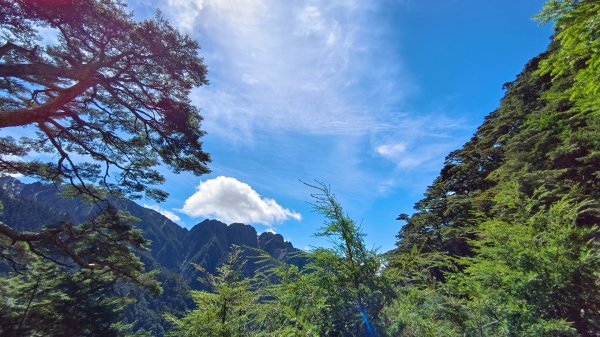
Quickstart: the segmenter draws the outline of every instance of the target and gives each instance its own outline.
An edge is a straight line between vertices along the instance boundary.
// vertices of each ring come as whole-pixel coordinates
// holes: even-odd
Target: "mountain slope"
[[[504,85],[506,92],[499,108],[488,115],[473,137],[460,149],[449,154],[439,175],[425,193],[425,197],[416,204],[416,213],[411,216],[401,215],[399,219],[408,221],[399,232],[397,250],[407,252],[416,246],[424,252],[441,252],[456,256],[470,255],[471,249],[467,241],[474,238],[473,234],[479,217],[495,215],[502,211],[495,200],[498,195],[513,187],[524,197],[530,197],[544,190],[547,196],[546,205],[572,192],[582,199],[600,200],[600,120],[599,107],[581,107],[562,93],[572,87],[574,79],[572,73],[556,78],[539,71],[540,63],[559,48],[554,42],[546,52],[530,61],[514,81]]]
[[[245,276],[253,276],[258,268],[256,259],[259,255],[257,249],[263,250],[274,258],[301,266],[307,263],[303,257],[294,256],[300,251],[278,234],[268,233],[258,234],[252,226],[236,223],[229,225],[216,220],[205,220],[189,230],[181,227],[156,211],[142,207],[132,201],[126,200],[111,199],[110,202],[119,209],[127,211],[140,220],[132,225],[143,231],[143,236],[151,242],[148,252],[138,252],[148,269],[159,269],[157,280],[162,284],[163,292],[160,296],[153,296],[146,291],[134,288],[128,285],[119,285],[116,290],[119,295],[136,298],[124,311],[125,322],[132,324],[133,331],[144,331],[154,336],[164,336],[168,324],[164,317],[165,312],[178,317],[195,306],[190,296],[190,289],[203,289],[207,286],[198,280],[207,276],[198,271],[195,265],[199,265],[209,273],[213,273],[225,259],[233,244],[243,248],[243,255],[246,259],[243,272]],[[81,223],[93,217],[98,211],[98,207],[77,199],[66,199],[61,197],[56,186],[41,183],[25,184],[11,177],[0,176],[0,202],[3,206],[0,221],[23,231],[36,231],[45,226],[51,226],[66,222]]]
[[[397,279],[396,299],[387,309],[392,324],[390,331],[393,336],[420,336],[424,331],[433,336],[600,336],[600,232],[600,101],[599,32],[600,4],[596,0],[547,1],[540,18],[554,22],[556,30],[547,51],[532,59],[514,81],[504,85],[506,92],[498,109],[489,114],[471,139],[461,148],[449,154],[439,175],[416,205],[416,212],[411,216],[402,213],[398,219],[407,222],[399,231],[397,246],[389,255],[391,275]]]
[[[156,267],[161,267],[172,273],[179,275],[194,288],[201,287],[196,279],[200,276],[193,264],[199,264],[209,272],[214,272],[226,255],[232,245],[264,250],[275,258],[282,260],[292,259],[296,264],[302,264],[302,259],[290,256],[299,251],[290,243],[284,241],[282,236],[264,232],[260,237],[252,226],[236,223],[229,225],[216,220],[205,220],[189,230],[181,227],[156,211],[142,207],[131,201],[124,199],[111,199],[110,202],[119,209],[127,211],[140,220],[133,225],[142,230],[145,238],[151,241],[149,253],[151,258],[146,258],[146,263]],[[25,184],[11,177],[0,177],[0,200],[4,207],[0,220],[16,229],[32,231],[63,222],[83,223],[98,213],[98,207],[77,199],[66,199],[61,197],[56,186],[38,183]],[[257,267],[252,261],[247,261],[243,274],[250,276],[255,272]],[[258,253],[247,251],[247,258]]]

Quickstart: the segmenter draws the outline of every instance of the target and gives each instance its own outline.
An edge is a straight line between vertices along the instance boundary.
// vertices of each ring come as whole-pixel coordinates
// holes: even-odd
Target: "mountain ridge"
[[[301,258],[293,257],[300,251],[280,235],[266,232],[259,234],[253,226],[240,223],[227,224],[218,220],[208,219],[200,222],[189,229],[182,227],[156,211],[139,205],[131,200],[111,198],[109,202],[120,210],[128,211],[132,215],[140,220],[132,225],[142,230],[144,238],[150,241],[149,248],[149,256],[142,256],[147,264],[162,267],[171,272],[179,275],[194,288],[201,288],[201,284],[196,280],[199,276],[195,264],[201,265],[209,273],[215,272],[232,245],[246,247],[251,250],[262,249],[274,258],[298,264],[304,264]],[[67,199],[60,196],[60,188],[54,185],[36,182],[28,184],[8,176],[1,176],[0,181],[0,201],[4,206],[0,219],[8,225],[22,231],[38,231],[44,226],[50,226],[63,222],[82,223],[90,219],[99,211],[99,207],[77,198]],[[258,268],[252,260],[245,264],[243,272],[245,276],[252,276]],[[259,254],[248,251],[245,256],[250,258]]]

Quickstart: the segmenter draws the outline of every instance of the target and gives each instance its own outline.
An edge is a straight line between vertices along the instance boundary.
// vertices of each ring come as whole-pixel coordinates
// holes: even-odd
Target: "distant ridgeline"
[[[258,235],[253,226],[237,223],[229,225],[216,220],[205,220],[189,230],[181,227],[156,211],[142,207],[130,200],[111,199],[111,203],[119,209],[127,211],[141,220],[133,224],[142,230],[145,238],[151,241],[149,258],[154,265],[180,275],[195,288],[201,286],[194,281],[198,276],[192,264],[199,264],[209,272],[214,272],[232,245],[263,249],[272,256],[281,260],[289,260],[293,263],[301,263],[302,261],[290,255],[298,251],[291,243],[285,241],[281,235],[265,232]],[[4,206],[3,212],[0,216],[0,221],[9,224],[20,230],[38,231],[44,225],[71,222],[75,224],[83,223],[97,213],[97,207],[78,199],[65,199],[60,196],[57,187],[40,183],[24,184],[11,177],[0,177],[0,201]],[[256,269],[250,261],[246,264],[244,274],[249,277]]]
[[[140,323],[142,327],[158,336],[162,335],[163,324],[159,323],[165,306],[182,312],[192,307],[192,302],[189,296],[189,288],[196,289],[204,288],[197,278],[202,276],[193,265],[198,264],[210,273],[214,273],[217,267],[224,261],[232,245],[261,249],[277,259],[301,266],[307,262],[302,258],[293,255],[299,251],[295,248],[280,235],[267,232],[258,235],[253,226],[237,223],[229,225],[215,220],[205,220],[189,230],[181,227],[156,211],[142,207],[132,201],[124,199],[111,199],[112,204],[141,220],[133,225],[143,231],[143,236],[151,242],[149,252],[139,252],[148,269],[158,268],[161,272],[158,277],[162,284],[164,291],[159,297],[144,296],[126,311],[126,315]],[[66,222],[78,224],[90,219],[98,212],[98,207],[77,199],[65,199],[60,196],[58,188],[53,185],[39,183],[25,184],[11,177],[3,176],[0,180],[0,201],[3,206],[0,221],[9,224],[19,230],[36,231],[47,225],[60,224]],[[246,259],[243,272],[246,277],[253,276],[258,267],[253,258],[259,254],[246,248],[243,253]]]

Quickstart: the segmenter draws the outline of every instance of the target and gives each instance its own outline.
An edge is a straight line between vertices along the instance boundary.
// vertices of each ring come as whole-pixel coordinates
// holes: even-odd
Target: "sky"
[[[532,19],[544,1],[501,0],[392,0],[370,1],[348,0],[127,0],[137,19],[151,17],[157,8],[179,29],[196,39],[201,45],[200,54],[208,68],[209,85],[194,89],[191,99],[203,115],[204,147],[212,156],[211,173],[200,177],[165,172],[167,181],[162,187],[171,194],[167,201],[158,205],[150,202],[141,203],[161,212],[187,229],[207,218],[255,225],[258,232],[273,231],[281,234],[296,246],[304,249],[329,243],[312,235],[323,225],[323,216],[314,212],[311,195],[315,190],[303,183],[323,182],[329,186],[346,212],[365,231],[367,246],[386,251],[393,248],[401,223],[395,219],[401,213],[413,213],[413,207],[441,169],[445,155],[465,144],[487,114],[497,107],[503,94],[502,85],[515,78],[527,61],[544,50],[549,42],[551,27],[541,27]]]

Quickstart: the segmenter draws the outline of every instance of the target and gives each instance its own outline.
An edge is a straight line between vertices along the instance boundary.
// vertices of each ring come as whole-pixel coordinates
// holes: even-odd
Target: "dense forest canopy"
[[[209,272],[201,260],[196,266],[198,279],[193,290],[181,285],[181,275],[168,273],[144,254],[144,234],[130,226],[134,219],[109,201],[117,195],[166,197],[163,191],[151,187],[164,179],[155,170],[160,163],[198,174],[207,172],[208,155],[201,150],[200,116],[188,99],[191,87],[206,84],[205,68],[197,54],[198,44],[180,33],[161,17],[142,22],[134,21],[122,3],[114,1],[58,2],[66,6],[77,6],[77,12],[47,5],[47,1],[0,1],[1,61],[0,127],[27,126],[38,129],[35,138],[0,137],[0,165],[4,173],[18,173],[68,185],[64,190],[100,203],[97,215],[83,224],[65,223],[30,233],[0,222],[0,245],[4,276],[0,280],[0,333],[7,336],[116,336],[120,335],[225,336],[438,336],[507,337],[520,336],[591,337],[600,335],[600,21],[600,3],[595,0],[549,0],[536,18],[542,23],[552,23],[556,29],[547,51],[529,61],[515,80],[504,85],[506,92],[498,108],[489,114],[470,140],[461,148],[449,154],[440,173],[416,205],[414,215],[402,214],[396,249],[383,253],[366,247],[362,229],[346,214],[328,184],[312,184],[315,210],[326,219],[317,236],[328,238],[332,246],[296,252],[296,262],[246,246],[218,247],[226,252],[219,265]],[[159,294],[161,282],[169,297],[195,304],[175,311],[164,296],[151,314],[140,303],[151,297],[132,295],[140,285]],[[49,27],[58,31],[58,45],[36,46],[36,28]],[[31,161],[27,153],[56,153],[57,162]],[[221,241],[212,238],[196,248],[201,252],[214,252]],[[123,311],[153,318],[158,327],[123,316]]]

